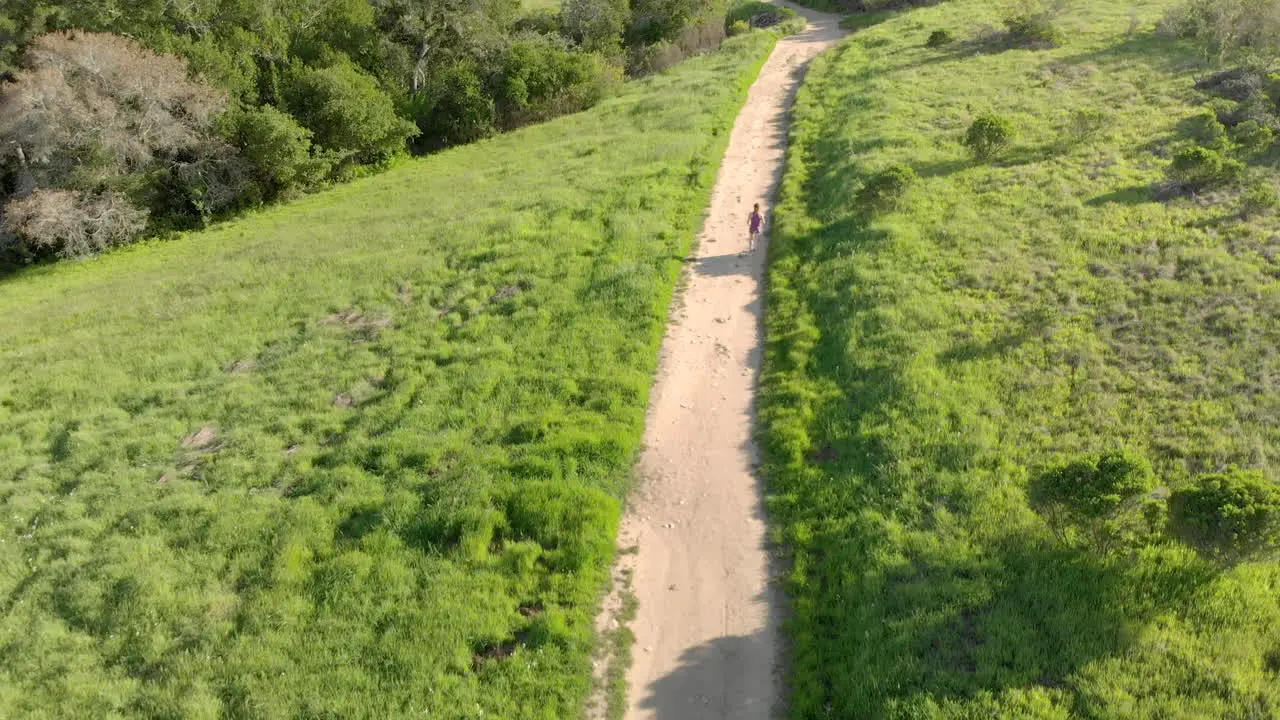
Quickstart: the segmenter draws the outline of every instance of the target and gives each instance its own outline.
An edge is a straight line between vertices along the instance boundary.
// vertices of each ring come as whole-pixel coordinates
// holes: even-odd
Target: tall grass
[[[761,409],[775,538],[791,553],[792,718],[1260,718],[1280,715],[1280,564],[1257,562],[1223,570],[1172,540],[1107,554],[1058,539],[1027,504],[1027,481],[1064,460],[1122,448],[1150,459],[1165,490],[1232,464],[1259,469],[1276,482],[1280,449],[1280,248],[1275,217],[1241,220],[1231,194],[1156,201],[1181,120],[1196,114],[1194,82],[1203,65],[1198,50],[1151,34],[1170,2],[1103,0],[1079,4],[1058,18],[1064,44],[1049,50],[1013,49],[990,39],[1005,6],[981,0],[954,1],[889,17],[816,62],[800,92],[771,256],[766,365]],[[910,167],[918,177],[893,211],[866,217],[856,200],[866,180],[895,165]],[[1015,140],[997,160],[979,164],[961,144],[972,120],[988,111],[1013,120]],[[925,43],[936,29],[952,30],[958,42],[931,50]],[[1102,119],[1083,134],[1072,129],[1077,110]]]
[[[33,269],[0,284],[0,717],[567,718],[580,712],[589,684],[593,613],[605,578],[672,288],[698,226],[736,113],[775,37],[761,32],[726,43],[723,51],[643,81],[588,112],[411,163],[385,174],[173,241],[118,252],[94,261]]]

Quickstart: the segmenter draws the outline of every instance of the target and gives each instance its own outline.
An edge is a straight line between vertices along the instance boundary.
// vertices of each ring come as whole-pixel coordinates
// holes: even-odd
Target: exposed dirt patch
[[[181,447],[186,450],[208,450],[215,447],[219,437],[218,429],[212,425],[208,425],[202,427],[185,437],[181,442]]]
[[[398,286],[396,295],[398,300],[402,305],[409,306],[413,305],[415,301],[414,289],[412,283],[406,281]]]
[[[822,448],[811,453],[808,459],[811,464],[819,464],[830,463],[838,460],[841,456],[839,452],[830,446],[823,446]]]
[[[232,374],[240,374],[250,372],[256,369],[257,363],[254,359],[239,359],[228,365],[224,369],[225,372]]]
[[[491,303],[497,303],[514,298],[519,295],[522,291],[520,287],[516,285],[506,285],[499,290],[490,300]]]
[[[479,672],[485,663],[497,660],[502,660],[510,657],[514,652],[517,646],[516,641],[509,641],[501,644],[485,647],[478,651],[473,656],[472,667],[473,672]]]
[[[388,313],[367,313],[354,309],[328,315],[321,320],[321,324],[340,326],[354,336],[354,342],[363,342],[375,339],[380,332],[392,326],[394,321],[393,317]]]

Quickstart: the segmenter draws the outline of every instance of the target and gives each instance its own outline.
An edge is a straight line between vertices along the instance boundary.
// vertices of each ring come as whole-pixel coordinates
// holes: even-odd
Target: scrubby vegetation
[[[726,3],[721,0],[569,0],[560,7],[523,8],[511,0],[344,0],[283,4],[215,0],[187,3],[53,0],[26,0],[0,6],[0,270],[49,256],[80,256],[151,234],[199,227],[228,213],[368,173],[407,151],[430,152],[589,107],[617,88],[625,71],[637,76],[660,70],[722,42]],[[57,216],[71,208],[76,220]]]
[[[0,283],[0,694],[0,716],[8,718],[400,718],[577,718],[589,686],[594,611],[604,582],[673,285],[703,212],[735,117],[775,35],[754,32],[660,77],[639,81],[593,110],[445,153],[172,241],[131,247],[87,263],[28,267]],[[250,138],[280,136],[287,167],[302,159],[302,134],[268,110],[237,127]],[[344,88],[341,72],[312,79],[317,86]]]
[[[881,17],[813,67],[797,101],[791,149],[772,239],[761,419],[775,540],[790,553],[792,718],[1260,718],[1280,715],[1280,573],[1275,522],[1280,476],[1280,222],[1274,215],[1276,101],[1270,65],[1278,56],[1265,22],[1275,3],[1100,0],[1071,4],[1053,17],[1057,46],[1006,42],[1010,3],[954,0]],[[869,213],[864,190],[883,168],[911,167],[917,179],[894,207]],[[929,48],[928,35],[941,27],[954,32],[955,43]],[[1198,18],[1175,35],[1165,17]]]
[[[993,158],[1008,147],[1014,136],[1014,124],[1009,120],[993,113],[986,113],[977,117],[971,124],[965,136],[964,144],[978,160],[985,161]]]

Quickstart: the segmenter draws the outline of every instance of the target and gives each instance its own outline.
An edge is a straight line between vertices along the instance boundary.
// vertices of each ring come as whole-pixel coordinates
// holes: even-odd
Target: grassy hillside
[[[680,265],[695,235],[734,117],[775,38],[755,33],[729,42],[722,51],[634,85],[594,110],[447,153],[212,230],[76,263],[31,270],[0,283],[0,717],[569,718],[580,710],[589,686],[593,613],[606,573],[668,304]]]
[[[1049,50],[1012,49],[991,39],[1005,2],[957,0],[885,17],[816,63],[800,96],[773,248],[762,416],[777,538],[793,551],[793,718],[1280,718],[1280,564],[1253,562],[1225,569],[1161,538],[1109,553],[1057,538],[1027,503],[1027,483],[1061,461],[1119,448],[1147,457],[1167,489],[1235,463],[1280,481],[1280,223],[1272,216],[1241,220],[1235,191],[1157,200],[1172,146],[1204,97],[1193,86],[1207,72],[1199,49],[1151,32],[1170,4],[1162,0],[1097,0],[1074,3],[1060,22],[1064,43]],[[896,210],[867,215],[855,198],[870,175],[894,164],[909,165],[919,176]],[[1017,129],[1012,147],[990,164],[973,161],[961,143],[973,119],[986,111],[1006,116]],[[1072,131],[1078,109],[1105,119],[1096,135]],[[925,42],[939,28],[953,32],[957,42],[932,50]],[[1273,158],[1262,158],[1253,169],[1274,184]]]

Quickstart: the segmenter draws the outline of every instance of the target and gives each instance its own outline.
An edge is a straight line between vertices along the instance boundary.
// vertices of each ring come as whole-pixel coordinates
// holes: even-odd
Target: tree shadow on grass
[[[805,431],[812,444],[804,468],[783,457],[770,459],[771,482],[786,490],[775,504],[774,516],[789,528],[804,527],[805,538],[791,546],[797,558],[794,677],[793,710],[801,716],[885,717],[923,700],[965,702],[984,692],[1044,689],[1071,694],[1075,674],[1090,663],[1124,654],[1147,623],[1171,608],[1184,607],[1214,572],[1200,563],[1138,563],[1059,543],[1021,516],[1017,499],[989,486],[1009,481],[988,468],[993,457],[958,426],[948,433],[949,413],[925,396],[912,361],[920,352],[909,318],[877,311],[903,287],[867,281],[866,268],[879,267],[873,258],[860,267],[824,262],[832,253],[892,253],[873,228],[851,217],[791,243],[803,266],[825,273],[821,284],[838,290],[808,293],[806,306],[821,332],[804,368],[810,385],[832,389],[814,402]],[[959,364],[999,356],[1026,341],[1017,334],[957,347],[940,359]],[[780,342],[769,349],[772,357],[786,357],[788,347]],[[1005,514],[991,503],[1010,503]]]
[[[942,362],[955,363],[977,361],[998,357],[1023,345],[1031,337],[1025,332],[1017,332],[1003,335],[988,341],[967,341],[956,345],[940,353],[938,357]]]
[[[1097,196],[1085,202],[1086,207],[1099,207],[1111,204],[1138,205],[1155,201],[1155,193],[1150,185],[1136,185],[1122,188]]]

